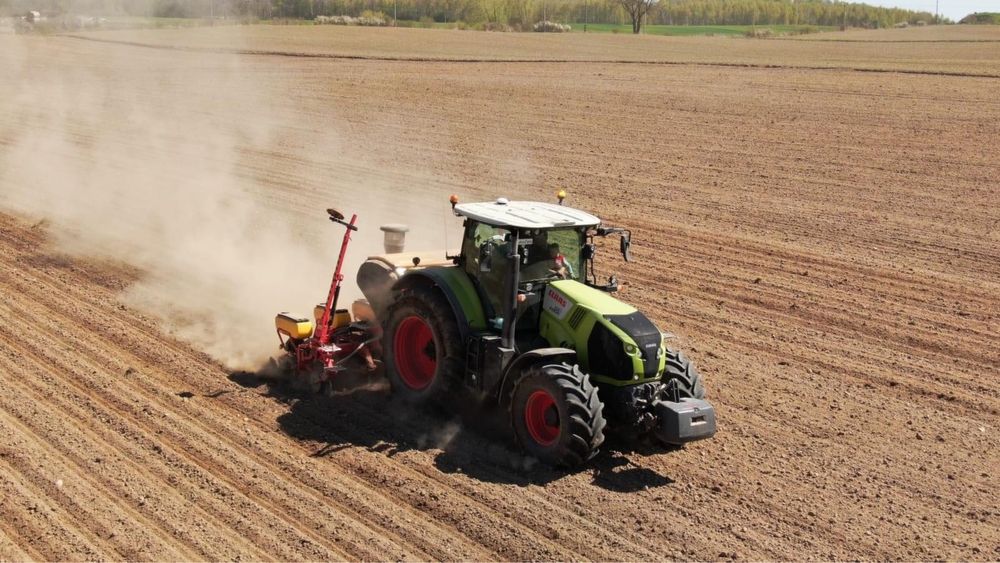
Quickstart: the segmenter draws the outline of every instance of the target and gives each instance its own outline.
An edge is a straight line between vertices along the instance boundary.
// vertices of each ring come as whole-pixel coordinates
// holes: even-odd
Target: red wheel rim
[[[437,364],[436,350],[432,331],[429,325],[421,318],[417,316],[411,316],[404,319],[396,329],[393,347],[397,372],[404,383],[413,390],[422,390],[431,384],[435,375]]]
[[[560,430],[559,415],[554,398],[547,392],[543,390],[537,390],[530,395],[525,406],[525,422],[528,431],[534,441],[543,446],[552,445],[558,439]]]

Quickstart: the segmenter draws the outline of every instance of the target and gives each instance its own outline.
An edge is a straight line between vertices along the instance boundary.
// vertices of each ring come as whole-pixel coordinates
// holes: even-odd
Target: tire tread
[[[559,466],[572,467],[577,466],[593,458],[598,452],[605,439],[604,434],[606,423],[603,414],[603,404],[600,400],[597,389],[591,382],[589,376],[580,370],[577,365],[555,364],[537,365],[523,371],[512,389],[509,403],[512,426],[527,453],[535,453],[531,445],[526,445],[518,430],[515,404],[519,389],[524,384],[530,384],[537,378],[550,378],[562,396],[555,399],[564,401],[568,416],[564,424],[570,433],[568,439],[562,440],[559,447],[549,453],[544,460]]]

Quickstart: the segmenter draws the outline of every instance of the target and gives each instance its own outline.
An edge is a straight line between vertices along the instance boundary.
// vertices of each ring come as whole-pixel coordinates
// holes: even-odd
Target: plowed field
[[[905,60],[886,63],[881,44],[849,43],[851,59],[834,70],[792,41],[767,42],[766,64],[746,68],[707,66],[697,57],[671,64],[404,61],[239,54],[230,49],[274,50],[259,36],[299,31],[269,27],[249,33],[239,45],[206,44],[202,30],[133,33],[129,41],[199,47],[193,51],[52,37],[0,37],[0,300],[0,559],[284,559],[596,559],[1000,559],[1000,79],[918,73],[951,69],[997,75],[997,42],[949,43],[945,52],[900,42]],[[521,456],[500,431],[472,420],[401,409],[378,380],[325,399],[305,396],[248,375],[223,353],[258,344],[235,335],[271,335],[269,302],[258,321],[186,330],[197,319],[261,305],[239,291],[269,273],[290,301],[312,303],[326,295],[323,277],[300,283],[297,269],[327,271],[336,247],[321,211],[329,204],[359,208],[367,231],[389,217],[438,232],[450,192],[469,200],[498,196],[546,199],[565,186],[572,204],[632,228],[636,261],[622,266],[609,248],[599,258],[625,282],[621,297],[643,308],[699,364],[721,424],[715,439],[672,452],[634,451],[614,443],[584,471],[556,472]],[[278,254],[238,246],[254,229],[229,237],[225,218],[252,201],[251,225],[283,224],[282,234],[318,253]],[[241,273],[218,289],[199,285],[202,264],[231,264]],[[349,30],[365,40],[327,50],[367,57],[389,30]],[[524,58],[538,39],[511,35],[498,40],[495,58]],[[573,37],[586,59],[616,37]],[[917,73],[851,71],[868,65]],[[473,53],[486,35],[467,33]],[[182,243],[189,263],[170,252]]]

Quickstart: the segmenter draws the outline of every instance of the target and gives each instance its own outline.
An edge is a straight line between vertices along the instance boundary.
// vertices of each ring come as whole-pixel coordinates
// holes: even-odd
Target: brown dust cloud
[[[403,222],[412,228],[410,243],[426,248],[444,248],[446,226],[455,232],[455,219],[446,217],[446,193],[409,193],[399,178],[429,176],[431,168],[383,173],[354,149],[347,117],[332,100],[306,123],[296,104],[296,91],[283,89],[281,77],[265,76],[255,57],[222,54],[184,55],[129,47],[103,50],[106,56],[97,61],[78,53],[79,42],[71,39],[31,37],[5,42],[0,57],[5,76],[0,82],[0,210],[48,225],[52,254],[109,259],[133,266],[140,274],[121,296],[124,304],[141,309],[165,330],[233,368],[253,368],[277,350],[272,318],[278,310],[310,315],[313,305],[325,299],[344,229],[325,220],[327,206],[358,214],[361,229],[349,250],[344,293],[345,301],[361,296],[353,286],[354,272],[365,256],[381,252],[380,223]],[[40,41],[60,42],[65,58],[57,63],[34,54]]]

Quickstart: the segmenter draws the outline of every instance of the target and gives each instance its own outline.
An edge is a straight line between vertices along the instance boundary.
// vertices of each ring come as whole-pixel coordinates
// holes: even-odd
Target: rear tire
[[[604,440],[604,431],[606,424],[603,414],[603,406],[589,377],[576,366],[566,364],[535,365],[526,370],[515,385],[510,399],[510,417],[515,437],[527,453],[551,465],[567,467],[575,467],[589,460],[595,456]]]
[[[409,290],[404,290],[388,308],[382,346],[386,371],[394,393],[409,403],[421,404],[442,398],[461,377],[463,362],[462,344],[455,315],[446,299],[437,291],[432,288],[417,288]]]

